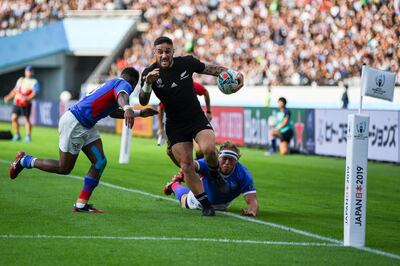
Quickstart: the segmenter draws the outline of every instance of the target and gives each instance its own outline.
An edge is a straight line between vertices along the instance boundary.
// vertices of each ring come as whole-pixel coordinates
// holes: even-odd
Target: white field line
[[[286,231],[295,233],[301,235],[325,241],[338,245],[343,245],[343,242],[335,239],[323,236],[305,231],[290,227],[256,219],[239,215],[234,213],[226,212],[217,212],[220,214],[232,217],[254,223],[256,223],[280,229]],[[101,181],[100,184],[101,185],[119,190],[130,192],[154,198],[176,202],[176,200],[171,198],[166,197],[157,195],[143,191],[124,187]],[[353,248],[367,252],[379,255],[386,257],[395,259],[400,260],[400,255],[395,254],[383,251],[376,249],[365,247],[353,247]],[[62,176],[72,178],[72,179],[83,180],[83,178],[78,176],[70,175],[59,175]],[[10,161],[2,160],[0,158],[0,163],[10,164]]]
[[[337,244],[326,243],[310,242],[291,242],[269,241],[247,240],[228,239],[208,238],[195,238],[173,237],[163,237],[141,236],[122,237],[118,236],[81,236],[59,235],[19,235],[8,234],[4,235],[0,235],[0,239],[96,239],[107,240],[138,241],[180,241],[203,242],[232,243],[237,244],[248,244],[271,245],[294,246],[310,246],[333,247],[344,247]]]

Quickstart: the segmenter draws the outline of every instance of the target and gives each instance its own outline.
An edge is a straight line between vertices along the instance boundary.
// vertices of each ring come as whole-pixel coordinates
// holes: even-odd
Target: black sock
[[[209,202],[207,194],[204,192],[198,195],[195,195],[195,198],[201,203],[203,207],[211,207],[211,203]]]
[[[208,168],[211,176],[213,179],[217,179],[219,174],[218,171],[219,167],[219,163],[217,166],[213,167],[208,164]]]
[[[273,152],[276,152],[277,150],[276,140],[274,137],[271,141],[271,145]]]

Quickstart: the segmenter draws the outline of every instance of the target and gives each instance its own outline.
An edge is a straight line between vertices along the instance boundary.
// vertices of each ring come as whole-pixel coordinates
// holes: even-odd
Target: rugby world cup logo
[[[362,133],[366,132],[366,124],[368,124],[364,121],[362,122],[361,122],[356,125],[356,129],[358,134],[364,134]]]
[[[381,74],[381,75],[376,76],[375,80],[376,84],[379,88],[383,87],[385,83],[385,76]]]

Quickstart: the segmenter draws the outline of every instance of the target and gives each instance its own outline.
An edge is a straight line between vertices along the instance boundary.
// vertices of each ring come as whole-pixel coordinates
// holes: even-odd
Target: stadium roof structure
[[[138,20],[123,16],[121,17],[73,17],[49,24],[37,29],[26,31],[14,36],[0,38],[0,74],[15,70],[33,62],[56,54],[63,53],[78,56],[107,56],[111,53],[131,28]]]

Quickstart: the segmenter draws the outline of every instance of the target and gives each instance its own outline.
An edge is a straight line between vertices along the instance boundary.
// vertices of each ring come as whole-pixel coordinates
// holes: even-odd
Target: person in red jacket
[[[4,97],[4,102],[7,103],[10,99],[14,98],[14,104],[11,117],[12,127],[15,133],[12,141],[17,141],[21,140],[21,137],[19,129],[19,117],[22,116],[25,118],[25,124],[26,134],[25,141],[29,143],[32,139],[31,137],[32,125],[30,121],[30,116],[32,104],[32,101],[37,94],[40,90],[40,86],[37,80],[33,76],[34,73],[31,64],[25,67],[25,72],[24,76],[19,78],[14,89],[10,93]]]

